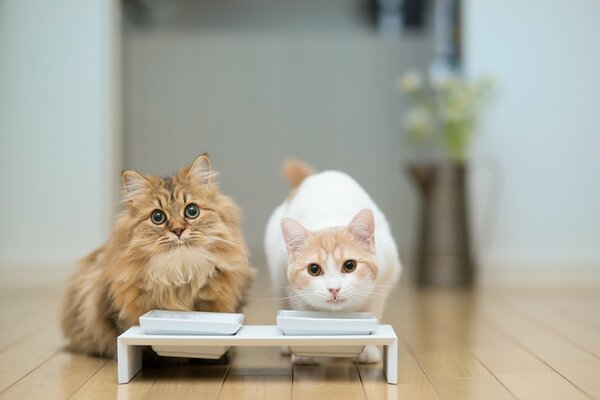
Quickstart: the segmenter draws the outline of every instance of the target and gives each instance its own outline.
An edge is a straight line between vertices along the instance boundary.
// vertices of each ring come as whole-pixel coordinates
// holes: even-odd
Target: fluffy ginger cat
[[[189,166],[184,167],[173,177],[161,178],[140,175],[132,171],[125,171],[122,176],[123,190],[123,209],[118,217],[109,240],[100,248],[89,255],[79,264],[69,280],[63,306],[62,325],[65,336],[69,339],[71,350],[87,354],[114,357],[116,352],[116,337],[131,326],[138,324],[138,317],[152,309],[234,312],[240,306],[245,290],[253,275],[247,259],[247,250],[240,228],[239,210],[233,200],[221,193],[216,185],[208,156],[202,154]]]
[[[362,187],[348,175],[335,171],[327,171],[315,174],[311,168],[298,161],[290,160],[284,164],[283,173],[292,186],[292,191],[287,200],[274,211],[267,226],[265,243],[267,259],[274,287],[283,288],[284,308],[301,310],[354,312],[359,311],[373,312],[380,320],[384,309],[386,297],[397,281],[401,270],[397,249],[385,217]],[[378,362],[382,358],[378,346],[367,346],[358,358],[358,362]],[[313,362],[313,360],[293,357],[295,363]]]

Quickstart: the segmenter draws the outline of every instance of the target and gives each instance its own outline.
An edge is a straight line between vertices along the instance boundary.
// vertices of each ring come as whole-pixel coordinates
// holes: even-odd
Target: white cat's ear
[[[357,242],[371,250],[374,248],[374,230],[375,228],[373,212],[369,209],[362,209],[351,221],[346,228],[346,231],[350,233]]]
[[[293,254],[298,252],[303,248],[305,243],[310,236],[310,232],[304,228],[301,224],[292,219],[288,218],[283,218],[281,222],[281,227],[284,239],[289,253]]]
[[[211,183],[214,174],[211,170],[211,163],[209,158],[207,154],[203,154],[196,158],[190,167],[187,175],[189,179],[201,185],[205,185]]]
[[[127,197],[132,198],[137,196],[151,188],[150,183],[142,176],[136,172],[131,170],[127,170],[122,172],[121,178],[123,187]]]

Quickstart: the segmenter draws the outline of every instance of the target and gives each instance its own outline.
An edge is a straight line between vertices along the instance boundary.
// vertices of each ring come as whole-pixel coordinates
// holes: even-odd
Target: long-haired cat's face
[[[126,251],[131,260],[146,260],[149,280],[170,285],[188,283],[193,276],[198,276],[198,269],[204,269],[208,273],[207,267],[213,267],[215,258],[237,249],[224,219],[235,212],[229,202],[223,202],[224,196],[220,195],[217,186],[211,180],[213,176],[208,156],[202,155],[190,166],[182,168],[174,177],[162,178],[140,175],[132,171],[125,171],[122,177],[124,189],[123,201],[126,209],[121,218],[122,225],[127,229],[130,238]]]
[[[374,251],[374,228],[373,215],[370,210],[361,210],[348,226],[328,228],[315,232],[310,232],[297,222],[288,218],[282,220],[282,230],[288,251],[288,280],[298,296],[313,308],[321,310],[339,310],[352,309],[360,306],[369,298],[375,285],[378,269]]]

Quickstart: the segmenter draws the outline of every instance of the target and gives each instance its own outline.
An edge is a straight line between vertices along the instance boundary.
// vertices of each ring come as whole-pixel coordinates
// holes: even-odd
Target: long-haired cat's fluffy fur
[[[381,318],[387,296],[399,277],[401,269],[397,249],[384,215],[360,185],[349,176],[341,172],[329,171],[314,174],[311,168],[298,161],[288,161],[284,166],[284,174],[294,188],[287,200],[274,211],[267,226],[265,243],[267,258],[274,286],[283,288],[284,307],[293,309],[323,311],[369,311]],[[358,360],[362,362],[375,362],[381,359],[380,350],[375,346],[367,346]],[[298,363],[306,360],[294,359]]]
[[[211,170],[209,158],[203,154],[189,166],[183,167],[174,177],[162,178],[140,175],[132,171],[125,171],[122,176],[123,186],[123,208],[116,222],[111,236],[104,246],[90,254],[79,264],[69,280],[63,306],[62,325],[73,351],[111,357],[115,355],[117,335],[138,322],[139,316],[152,309],[234,312],[240,304],[245,290],[251,280],[252,272],[247,259],[247,250],[240,228],[239,209],[230,198],[220,193]]]

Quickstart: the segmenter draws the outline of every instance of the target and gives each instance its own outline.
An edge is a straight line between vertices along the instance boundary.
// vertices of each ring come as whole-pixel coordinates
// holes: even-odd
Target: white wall
[[[119,41],[116,33],[119,27],[117,1],[89,0],[58,0],[52,1],[2,0],[0,7],[0,285],[5,286],[28,281],[32,284],[61,280],[74,260],[102,243],[107,237],[113,211],[115,184],[118,180],[119,156],[118,132],[119,122],[117,55]]]
[[[403,170],[406,160],[400,122],[403,99],[394,91],[393,83],[400,73],[409,69],[426,67],[432,56],[432,42],[428,35],[414,35],[394,40],[385,40],[363,27],[350,24],[342,30],[310,32],[275,29],[171,29],[145,29],[126,31],[124,83],[125,99],[124,166],[147,173],[165,175],[190,162],[197,154],[207,151],[221,174],[220,179],[224,192],[234,197],[244,212],[244,231],[253,256],[262,258],[264,231],[269,214],[286,198],[289,188],[279,172],[282,162],[290,156],[300,157],[320,169],[338,169],[348,172],[362,184],[386,214],[402,250],[403,261],[412,257],[416,195]]]
[[[480,254],[483,265],[482,277],[484,281],[496,283],[553,284],[591,284],[600,282],[600,110],[600,2],[593,0],[547,0],[543,2],[522,1],[468,0],[464,3],[465,19],[465,65],[470,76],[492,73],[499,80],[499,90],[475,148],[476,159],[498,161],[505,177],[505,185],[498,209],[496,229],[490,241]],[[484,205],[487,188],[482,179],[477,179],[476,202],[479,209]],[[490,234],[484,230],[480,235]]]
[[[273,201],[285,193],[285,184],[276,180],[278,162],[288,154],[298,154],[323,167],[340,166],[358,177],[389,213],[406,254],[412,250],[409,236],[414,224],[414,193],[400,173],[401,157],[396,112],[402,104],[388,89],[388,82],[406,67],[419,67],[429,55],[410,44],[376,43],[369,37],[346,42],[341,65],[329,64],[323,75],[318,59],[338,44],[320,40],[316,47],[298,42],[309,57],[298,56],[277,38],[263,41],[217,34],[213,39],[202,35],[182,42],[177,37],[129,37],[132,58],[126,66],[133,80],[135,105],[127,123],[132,135],[126,149],[126,165],[157,173],[167,173],[207,148],[212,151],[217,167],[226,170],[222,178],[227,191],[239,199],[246,210],[257,210],[246,216],[251,243],[260,243],[261,228]],[[491,236],[480,252],[482,280],[487,283],[556,284],[600,282],[600,206],[600,119],[596,116],[600,98],[599,2],[592,0],[531,2],[479,0],[465,0],[465,63],[470,76],[493,72],[501,87],[474,149],[476,160],[496,160],[506,179],[497,210],[495,231],[488,224],[476,233],[477,238]],[[118,130],[118,1],[35,0],[2,0],[0,8],[0,286],[27,280],[34,283],[62,279],[72,261],[104,241],[110,228],[120,168]],[[478,226],[488,188],[482,173],[475,177],[476,222]],[[210,71],[216,79],[250,76],[254,79],[235,81],[225,91],[201,71]],[[183,109],[160,101],[164,91],[171,91],[183,101]],[[207,86],[219,100],[192,103]],[[226,143],[242,130],[247,133],[232,153]],[[298,134],[292,143],[282,142],[278,133],[287,129]],[[156,89],[144,85],[162,76],[175,78],[170,86],[160,80]],[[159,60],[138,73],[132,60],[149,61]],[[388,66],[382,68],[377,58],[398,51]],[[278,74],[266,77],[262,65],[277,65]],[[280,91],[264,92],[264,83],[276,80]],[[183,77],[188,69],[200,78],[192,86]],[[368,148],[366,170],[354,161]],[[368,171],[394,171],[383,181]],[[152,111],[164,106],[169,112],[165,120]],[[168,62],[174,54],[188,60],[182,65]],[[315,103],[297,101],[321,92]],[[260,153],[262,144],[272,145],[267,158]],[[332,133],[323,145],[319,128]],[[343,107],[334,102],[337,95],[349,100]],[[238,118],[233,119],[225,107],[236,107]],[[170,158],[157,151],[172,145]],[[158,156],[153,161],[144,149],[155,149]],[[313,76],[318,78],[309,86],[298,83]],[[237,165],[252,165],[260,168],[245,168],[240,176]],[[153,140],[140,147],[133,146],[137,140]],[[297,126],[308,114],[309,125]],[[245,64],[235,64],[239,54]],[[176,135],[168,141],[164,132]],[[269,116],[268,110],[282,111]]]

